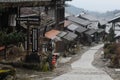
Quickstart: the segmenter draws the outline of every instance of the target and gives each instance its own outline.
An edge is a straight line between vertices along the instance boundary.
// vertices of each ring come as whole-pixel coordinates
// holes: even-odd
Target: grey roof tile
[[[61,37],[62,37],[66,35],[68,33],[66,32],[62,31],[56,36]]]
[[[93,29],[89,29],[91,30],[86,31],[85,34],[91,35],[97,32],[97,30]]]
[[[92,23],[90,21],[79,18],[77,17],[71,16],[67,18],[69,19],[67,20],[69,20],[78,24],[83,25],[81,26],[86,26]]]
[[[97,32],[100,33],[104,31],[104,29],[98,29]]]
[[[85,28],[81,26],[79,26],[75,31],[79,33],[81,33],[87,31],[87,28]]]
[[[73,24],[72,24],[67,27],[67,28],[72,31],[74,31],[80,26]]]
[[[68,32],[68,34],[66,34],[63,38],[69,41],[73,41],[77,36],[77,35],[71,32]]]

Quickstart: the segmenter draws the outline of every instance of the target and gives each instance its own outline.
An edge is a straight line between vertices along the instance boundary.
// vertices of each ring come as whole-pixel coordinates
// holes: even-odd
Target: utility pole
[[[29,55],[29,53],[30,45],[29,47],[30,41],[30,30],[29,21],[27,21],[27,55]]]

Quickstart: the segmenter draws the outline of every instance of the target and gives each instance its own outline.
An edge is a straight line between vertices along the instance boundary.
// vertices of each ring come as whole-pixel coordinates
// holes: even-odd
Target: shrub
[[[104,48],[103,46],[104,49],[109,48],[107,47],[111,44],[109,43],[104,44]]]
[[[115,40],[114,36],[115,38],[115,33],[113,28],[114,27],[110,28],[109,33],[107,37],[107,40],[110,42],[114,42]]]
[[[108,57],[109,51],[109,49],[104,49],[104,58],[110,58]]]
[[[42,65],[42,71],[46,72],[50,70],[49,67],[49,63],[47,62],[43,64]]]
[[[1,31],[0,34],[0,46],[3,45],[17,44],[20,42],[24,42],[25,35],[21,32],[13,32],[8,34],[4,32]]]
[[[117,56],[118,55],[114,55],[113,57],[112,55],[111,62],[111,66],[117,68],[119,65],[119,60]]]
[[[118,67],[120,63],[119,64],[120,54],[120,43],[112,43],[108,44],[105,44],[104,47],[104,56],[105,58],[109,58],[111,61],[111,66],[114,67]]]
[[[4,45],[5,41],[4,42],[6,35],[6,33],[4,32],[0,32],[0,46]]]

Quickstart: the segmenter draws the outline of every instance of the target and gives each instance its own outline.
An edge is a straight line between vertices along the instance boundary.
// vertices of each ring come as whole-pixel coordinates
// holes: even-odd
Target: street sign
[[[30,45],[29,46],[30,42],[29,40],[30,38],[30,25],[35,25],[33,26],[38,25],[40,25],[40,19],[41,21],[40,16],[29,16],[27,17],[17,17],[16,20],[19,21],[26,21],[27,23],[26,22],[27,26],[27,43],[26,41],[27,45],[27,52],[29,55],[29,51]],[[38,29],[37,28],[33,28],[32,31],[32,52],[38,52]]]
[[[18,21],[32,21],[39,22],[40,21],[40,17],[38,16],[33,17],[35,16],[31,17],[19,17],[15,19]]]
[[[33,28],[32,31],[32,52],[38,52],[38,29],[37,28]]]
[[[26,25],[30,25],[39,26],[40,24],[40,22],[30,21],[28,22],[30,23],[25,23]]]

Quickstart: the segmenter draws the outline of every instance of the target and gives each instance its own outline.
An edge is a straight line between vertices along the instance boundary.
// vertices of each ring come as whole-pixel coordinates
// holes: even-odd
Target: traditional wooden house
[[[76,44],[77,46],[77,40],[76,42],[77,36],[75,33],[71,32],[68,31],[67,34],[60,38],[64,39],[64,40],[67,45],[67,50],[75,48]]]
[[[85,33],[88,29],[81,26],[79,26],[75,31],[75,32],[79,37],[78,36],[78,40],[81,44],[85,44],[84,43],[87,38],[85,34]]]
[[[120,16],[117,16],[112,19],[107,22],[112,24],[112,25],[108,27],[112,28],[111,27],[113,28],[116,35],[115,36],[115,40],[116,38],[118,43],[119,39],[119,31],[120,29],[118,23],[119,25],[120,20]]]
[[[85,33],[87,37],[88,42],[87,40],[87,42],[90,44],[93,42],[98,41],[96,40],[97,38],[97,30],[93,29],[89,29],[89,30],[85,32]]]
[[[50,43],[48,44],[51,44],[47,46],[49,46],[48,49],[49,51],[50,49],[49,48],[51,48],[52,55],[53,54],[56,52],[57,52],[58,47],[57,49],[58,46],[57,45],[58,42],[62,42],[61,41],[60,37],[57,37],[57,35],[61,32],[58,30],[51,30],[47,32],[46,31],[45,36],[46,38],[50,39]]]
[[[101,27],[101,23],[104,22],[105,24],[105,21],[99,22],[102,20],[95,18],[97,17],[92,16],[88,14],[84,13],[85,14],[80,14],[78,17],[82,19],[87,20],[91,22],[92,23],[88,25],[87,28],[92,30],[95,29],[97,31],[96,36],[96,40],[95,41],[97,42],[101,40],[102,40],[102,39],[104,35],[104,30],[105,32],[104,28]]]
[[[115,36],[116,42],[120,42],[120,32],[118,32]]]
[[[90,26],[91,22],[90,21],[79,18],[77,17],[71,16],[67,18],[68,20],[80,25],[86,28],[88,27],[89,24]]]
[[[83,36],[85,31],[87,31],[87,28],[85,28],[82,26],[74,22],[71,22],[67,20],[68,21],[65,21],[66,26],[65,24],[64,27],[66,29],[64,30],[73,32],[78,35],[79,39],[81,35],[81,38]]]
[[[96,17],[86,13],[82,13],[77,17],[84,19],[84,20],[88,20],[92,22],[95,22],[99,20],[96,18]]]
[[[115,24],[115,38],[117,42],[120,42],[120,29],[119,22]]]
[[[69,46],[69,41],[63,38],[66,34],[67,36],[67,32],[63,31],[61,31],[57,36],[61,38],[62,42],[57,45],[58,47],[59,45],[59,50],[58,48],[59,52],[65,53],[67,50]]]
[[[64,41],[65,51],[66,51],[73,54],[76,53],[75,50],[77,47],[77,42],[76,38],[77,40],[77,35],[75,33],[67,31],[68,32],[63,32],[63,31],[57,36],[62,37],[60,38]]]
[[[87,31],[87,28],[81,27],[83,26],[73,23],[71,23],[71,24],[65,27],[67,31],[70,31],[78,35],[76,43],[78,40],[78,44],[79,42],[82,43],[83,43],[85,39],[85,35],[84,32]]]
[[[67,32],[67,34],[61,38],[68,40],[69,41],[74,41],[77,37],[77,35],[71,32]]]
[[[67,32],[56,30],[52,30],[47,32],[46,31],[45,37],[49,39],[53,42],[53,46],[51,45],[49,46],[53,47],[52,51],[50,52],[57,53],[65,53],[63,52],[70,50],[68,49],[72,49],[73,46],[76,45],[74,40],[77,38],[77,35],[71,32]],[[73,44],[73,42],[74,42],[74,43]]]
[[[112,23],[112,26],[114,30],[115,28],[116,23],[120,22],[120,16],[118,16],[108,21],[108,23]]]
[[[65,20],[64,23],[64,29],[67,29],[65,28],[71,24],[71,21]]]
[[[51,26],[57,29],[62,28],[59,26],[64,26],[64,15],[65,11],[64,4],[65,6],[65,1],[70,1],[68,0],[0,0],[0,30],[4,30],[4,29],[8,28],[8,31],[11,32],[15,29],[17,31],[23,30],[22,28],[23,28],[27,27],[26,32],[27,36],[26,38],[25,45],[27,50],[27,54],[30,55],[32,53],[36,53],[34,54],[38,53],[38,37],[42,37],[40,36],[39,36],[42,32],[43,34],[48,30],[46,29],[50,30],[52,28],[48,29],[47,27]],[[51,11],[55,14],[52,15],[54,15],[54,19],[53,19],[52,23],[48,21],[48,23],[46,18],[43,18],[46,20],[42,20],[41,16],[45,16],[43,15],[42,14],[43,13],[38,11],[37,14],[35,10],[35,15],[36,13],[38,17],[39,15],[39,19],[34,16],[36,18],[30,17],[25,17],[21,16],[21,8],[27,8],[25,7],[30,8],[32,7],[32,11],[34,6],[35,7],[37,8],[37,9],[42,11],[40,7],[41,7],[45,8],[43,9],[46,15],[51,14],[49,11]],[[21,22],[24,22],[22,21],[26,21],[26,24],[27,26],[22,25],[23,27],[21,28]],[[34,52],[31,52],[31,49],[30,45],[32,44],[32,49],[33,49],[32,51]],[[36,25],[36,22],[41,24]],[[42,25],[43,22],[46,25]],[[30,41],[31,38],[32,43]],[[31,10],[30,13],[32,12],[33,13]],[[32,29],[29,28],[32,27]],[[39,31],[37,30],[40,29]],[[31,37],[32,35],[32,40]],[[40,12],[41,14],[39,14]],[[39,32],[40,34],[38,34]],[[35,49],[37,50],[34,50]]]
[[[26,7],[38,7],[42,6],[46,9],[44,9],[46,12],[47,14],[50,7],[51,8],[54,10],[51,12],[54,12],[56,24],[55,24],[57,28],[58,24],[59,26],[63,26],[64,24],[64,10],[65,10],[63,6],[65,3],[65,1],[70,1],[68,0],[56,0],[58,1],[54,0],[0,0],[1,11],[0,15],[1,13],[0,20],[0,26],[1,28],[5,28],[11,26],[17,27],[15,26],[17,26],[18,29],[19,25],[19,21],[16,22],[15,18],[18,17],[20,17],[21,9],[21,8]]]
[[[99,41],[103,41],[104,38],[106,34],[105,35],[105,30],[103,29],[97,29],[97,38],[96,39],[99,43]]]
[[[71,25],[67,26],[67,30],[75,33],[75,31],[79,26],[75,24],[71,23],[73,24],[69,24]]]
[[[100,19],[99,22],[99,28],[102,29],[107,29],[105,28],[109,25],[108,24],[107,20],[103,19]]]
[[[84,13],[82,14],[81,14],[77,17],[79,18],[90,21],[92,23],[90,24],[89,24],[87,28],[92,29],[98,29],[100,24],[98,19],[95,17],[91,15]]]

